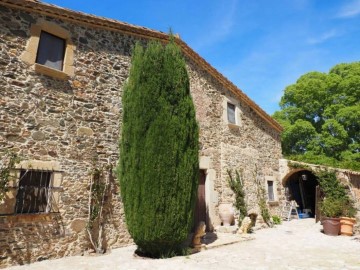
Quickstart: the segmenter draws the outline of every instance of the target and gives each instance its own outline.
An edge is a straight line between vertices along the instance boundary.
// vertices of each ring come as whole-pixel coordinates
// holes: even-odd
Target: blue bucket
[[[299,213],[299,218],[302,219],[309,218],[310,217],[309,214],[305,213]]]

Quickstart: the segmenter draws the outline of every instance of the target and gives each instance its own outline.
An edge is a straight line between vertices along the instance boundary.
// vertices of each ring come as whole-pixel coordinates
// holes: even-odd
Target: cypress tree
[[[165,46],[157,42],[150,42],[145,50],[141,45],[137,44],[134,49],[129,78],[124,88],[123,99],[123,116],[118,173],[127,226],[130,233],[140,251],[153,257],[169,256],[178,250],[179,246],[187,237],[192,225],[193,212],[197,191],[199,166],[198,161],[198,128],[195,116],[195,111],[190,92],[189,80],[184,59],[180,49],[171,37],[170,42]]]

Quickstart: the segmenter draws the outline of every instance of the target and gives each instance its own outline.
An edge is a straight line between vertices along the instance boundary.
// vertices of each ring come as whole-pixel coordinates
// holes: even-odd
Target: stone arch
[[[312,217],[315,215],[316,197],[316,186],[318,185],[318,181],[315,175],[311,170],[302,168],[298,168],[292,170],[284,176],[282,180],[282,184],[285,189],[285,195],[288,200],[295,200],[298,206],[299,212],[306,213]]]
[[[297,168],[299,169],[294,169],[289,172],[283,177],[282,182],[283,187],[286,187],[286,183],[290,178],[292,176],[296,173],[302,171],[307,171],[311,172],[310,171],[303,168]]]

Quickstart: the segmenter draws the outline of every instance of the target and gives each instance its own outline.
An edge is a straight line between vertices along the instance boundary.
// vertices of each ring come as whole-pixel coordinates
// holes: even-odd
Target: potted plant
[[[343,210],[342,215],[340,218],[340,234],[343,235],[352,236],[353,234],[353,227],[356,222],[355,215],[357,211],[354,207],[353,203],[350,199],[346,199],[343,203]]]
[[[323,226],[324,233],[327,235],[337,236],[340,232],[340,216],[342,215],[343,211],[343,202],[341,199],[330,197],[326,197],[322,202],[320,207],[321,211],[324,216],[321,221],[321,223]]]
[[[340,234],[348,235],[352,235],[352,229],[356,219],[353,219],[356,213],[356,209],[353,207],[353,203],[348,194],[346,190],[344,185],[338,180],[334,171],[321,171],[316,173],[320,186],[321,190],[325,197],[324,201],[320,204],[320,208],[322,215],[326,217],[322,219],[322,223],[324,227],[324,233],[331,235],[338,235],[340,232],[340,217],[344,217],[342,220],[343,228]]]

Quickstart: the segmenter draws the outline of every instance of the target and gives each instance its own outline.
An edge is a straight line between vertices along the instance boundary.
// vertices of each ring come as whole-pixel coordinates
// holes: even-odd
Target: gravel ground
[[[320,232],[322,225],[314,223],[313,218],[286,222],[274,228],[260,230],[251,235],[256,239],[203,251],[199,253],[188,256],[165,259],[146,259],[134,256],[135,246],[116,249],[109,254],[100,256],[83,256],[69,257],[61,259],[44,261],[24,266],[10,267],[9,270],[25,270],[29,269],[44,270],[63,270],[74,269],[78,270],[103,269],[162,269],[167,270],[190,269],[306,269],[360,269],[360,237],[332,236],[327,236]]]

